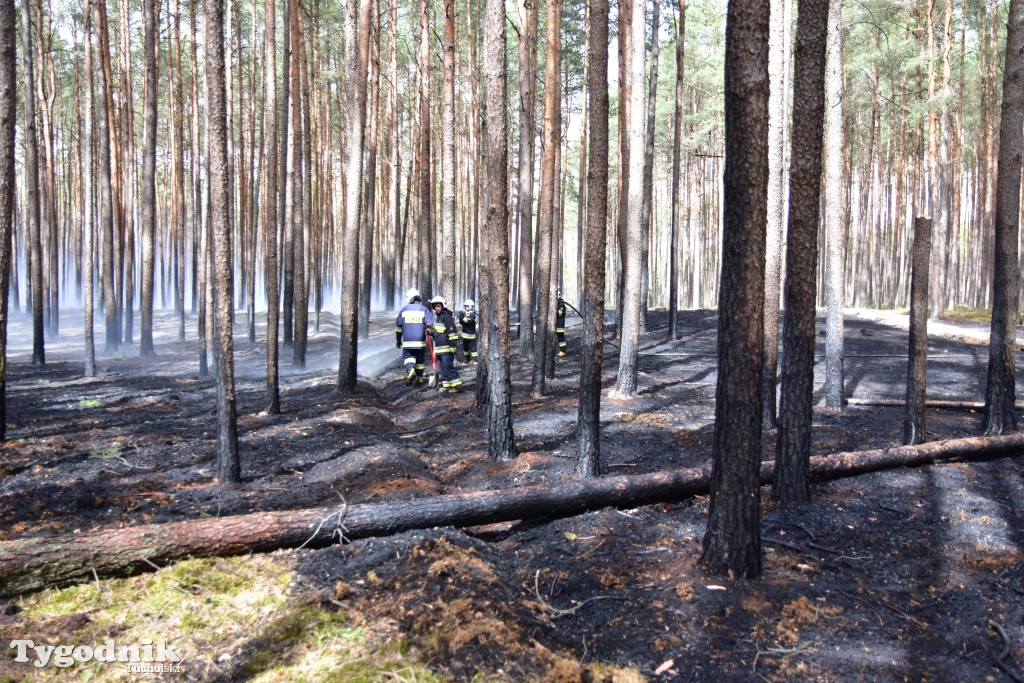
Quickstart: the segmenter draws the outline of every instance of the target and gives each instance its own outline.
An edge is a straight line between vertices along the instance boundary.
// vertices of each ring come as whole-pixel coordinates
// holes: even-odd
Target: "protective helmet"
[[[474,308],[475,304],[473,300],[471,299],[467,299],[464,303],[464,307],[469,308]]]
[[[413,287],[407,290],[406,295],[407,300],[411,303],[420,300],[420,294],[419,290]]]
[[[440,303],[444,308],[446,305],[446,300],[441,296],[439,295],[434,297],[430,300],[431,308],[435,304]]]

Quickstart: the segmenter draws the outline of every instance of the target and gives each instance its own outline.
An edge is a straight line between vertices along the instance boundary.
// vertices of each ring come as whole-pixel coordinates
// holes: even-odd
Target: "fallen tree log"
[[[445,526],[459,527],[522,519],[566,517],[605,507],[631,508],[649,504],[677,502],[709,491],[710,467],[656,473],[595,478],[551,486],[537,486],[447,495],[389,502],[288,511],[278,511],[104,530],[94,533],[55,537],[33,537],[0,543],[0,597],[10,597],[38,590],[152,570],[189,557],[230,556],[288,548],[316,548],[367,537],[389,535],[412,529]],[[814,480],[831,479],[900,466],[917,466],[942,460],[987,458],[1024,451],[1024,433],[995,437],[976,437],[889,448],[811,457],[810,470]],[[761,484],[770,484],[774,462],[765,462],[761,471]]]
[[[973,409],[982,410],[985,406],[984,401],[978,401],[967,399],[928,399],[925,404],[925,408],[964,409]],[[905,399],[873,398],[852,398],[847,400],[847,404],[851,406],[882,407],[902,407],[906,405]],[[1015,402],[1015,409],[1024,408],[1024,402]]]

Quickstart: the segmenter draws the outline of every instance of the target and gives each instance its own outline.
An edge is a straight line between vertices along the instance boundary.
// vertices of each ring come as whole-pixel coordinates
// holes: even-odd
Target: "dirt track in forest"
[[[431,669],[456,681],[479,675],[488,680],[882,680],[1009,680],[993,661],[1005,643],[989,620],[1003,628],[1011,647],[1005,663],[1024,673],[1024,455],[985,462],[896,470],[814,485],[814,501],[803,511],[781,510],[763,494],[764,577],[754,582],[709,579],[697,570],[706,500],[464,530],[436,529],[356,542],[319,551],[288,551],[274,556],[295,571],[294,598],[323,610],[343,609],[364,619],[375,639],[416,643]],[[325,313],[321,332],[311,333],[306,370],[292,369],[290,349],[281,349],[282,415],[265,415],[262,382],[264,350],[244,337],[244,314],[239,314],[236,348],[243,484],[235,488],[213,484],[214,382],[198,375],[196,340],[175,341],[176,324],[165,313],[158,315],[157,359],[138,359],[136,345],[98,357],[99,377],[82,378],[80,334],[72,328],[48,345],[48,365],[31,367],[24,319],[12,320],[8,384],[8,442],[0,452],[0,540],[256,511],[411,498],[458,491],[557,482],[571,476],[576,415],[578,319],[569,318],[570,357],[557,368],[545,399],[527,399],[530,373],[513,340],[514,428],[519,457],[503,465],[486,461],[483,420],[473,408],[474,366],[458,365],[469,390],[455,396],[405,389],[390,315],[374,316],[371,340],[360,345],[361,393],[347,399],[336,394],[337,324]],[[665,342],[666,315],[655,312],[642,344],[640,389],[635,400],[603,400],[601,445],[608,473],[631,474],[704,465],[710,460],[715,376],[715,311],[682,311],[679,340]],[[906,314],[851,310],[846,317],[847,392],[852,404],[842,415],[815,410],[813,455],[896,445],[902,436],[902,410],[869,401],[902,398],[906,367]],[[984,324],[933,324],[929,365],[929,398],[981,401],[987,355]],[[191,679],[248,678],[257,647],[249,646],[224,659],[197,650]],[[981,412],[968,408],[931,410],[928,419],[929,440],[977,435]],[[5,636],[34,625],[11,613],[0,621]],[[616,350],[606,346],[605,387],[614,385]],[[775,433],[765,432],[764,459],[773,456]],[[24,673],[8,660],[0,659],[0,675]]]

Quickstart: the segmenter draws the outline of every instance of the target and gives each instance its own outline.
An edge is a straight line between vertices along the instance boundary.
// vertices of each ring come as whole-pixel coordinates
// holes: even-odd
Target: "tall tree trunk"
[[[95,67],[103,73],[102,108],[96,114],[103,117],[105,141],[101,143],[101,175],[104,167],[109,169],[110,238],[109,244],[112,302],[105,302],[105,310],[110,310],[110,315],[105,314],[108,348],[115,351],[120,345],[121,318],[123,302],[122,295],[123,263],[123,216],[121,196],[121,152],[115,131],[115,112],[107,13],[105,3],[95,3],[94,11],[99,7],[97,24],[98,34],[98,58]],[[106,151],[107,164],[102,161],[104,147]],[[97,102],[102,94],[97,93]]]
[[[560,104],[558,96],[558,83],[560,78],[561,30],[561,0],[549,0],[547,7],[547,22],[544,106],[540,196],[538,210],[538,264],[537,291],[538,299],[532,380],[530,394],[535,397],[544,395],[546,362],[553,353],[554,332],[550,291],[552,286],[551,271],[553,234],[556,222],[555,207],[555,176],[558,171],[555,151],[560,142]]]
[[[259,191],[258,178],[262,177],[264,158],[257,153],[256,115],[258,98],[257,77],[259,70],[259,55],[256,48],[258,44],[257,33],[258,22],[252,21],[251,36],[252,54],[248,80],[249,97],[248,104],[248,116],[249,146],[248,163],[245,173],[246,181],[249,187],[248,198],[248,233],[249,241],[246,267],[249,274],[246,293],[247,309],[247,332],[250,343],[256,343],[255,283],[257,278],[258,224]],[[257,14],[257,0],[252,0],[251,12],[254,18]],[[254,163],[258,155],[260,164]]]
[[[618,198],[617,231],[618,263],[615,293],[615,318],[614,335],[620,335],[622,331],[623,305],[625,281],[625,266],[627,246],[629,184],[630,154],[631,107],[632,71],[631,62],[634,51],[632,46],[633,32],[631,25],[634,2],[645,0],[619,0],[618,25],[619,85],[618,110],[618,141],[619,147],[617,200]]]
[[[825,161],[826,286],[826,404],[829,408],[840,409],[844,406],[844,329],[843,308],[845,304],[845,287],[844,283],[846,254],[844,222],[845,214],[843,171],[844,134],[843,129],[843,100],[842,14],[840,2],[832,2],[830,7],[826,64],[825,96],[826,100]]]
[[[119,24],[121,33],[121,66],[122,96],[123,108],[121,134],[126,182],[123,183],[124,267],[123,287],[124,291],[123,340],[124,344],[133,344],[135,292],[137,284],[135,274],[136,266],[135,253],[136,249],[135,222],[137,183],[135,108],[132,65],[131,24],[125,12],[122,18]],[[56,302],[56,286],[52,284],[51,288]],[[54,318],[54,327],[56,330],[56,318]],[[51,264],[56,264],[56,258]],[[54,271],[54,278],[58,274]]]
[[[923,442],[925,437],[925,407],[927,392],[927,322],[929,271],[932,220],[926,217],[916,217],[913,242],[909,348],[904,425],[904,445],[913,445]]]
[[[103,291],[105,326],[105,350],[116,351],[119,347],[119,328],[117,316],[117,301],[114,282],[114,225],[110,134],[108,112],[108,84],[103,56],[103,43],[101,39],[101,28],[105,21],[105,6],[103,2],[91,2],[93,25],[92,43],[93,49],[93,68],[96,135],[96,146],[99,157],[97,170],[98,180],[98,227],[100,250],[100,268]]]
[[[143,40],[144,74],[143,112],[144,128],[143,134],[141,194],[141,256],[142,260],[140,356],[155,356],[153,336],[154,253],[156,224],[156,184],[157,103],[159,22],[156,0],[143,0]]]
[[[82,85],[85,92],[85,111],[83,116],[81,140],[83,173],[80,174],[82,179],[82,211],[84,270],[84,314],[85,376],[92,377],[96,375],[94,325],[95,295],[94,297],[95,262],[94,171],[94,130],[95,112],[93,84],[90,75],[92,71],[92,54],[89,48],[91,27],[91,12],[87,0],[83,17],[85,33],[84,65],[86,74]]]
[[[779,308],[781,287],[783,234],[785,219],[785,137],[787,108],[786,73],[789,65],[785,27],[790,20],[786,13],[786,0],[771,0],[771,24],[769,60],[770,97],[769,106],[769,141],[768,222],[766,247],[764,364],[762,385],[763,419],[767,429],[776,427],[776,403],[779,344]]]
[[[725,208],[718,332],[718,371],[709,513],[701,561],[707,572],[755,579],[761,571],[759,471],[760,467],[761,403],[760,395],[762,367],[766,208],[768,169],[768,70],[769,0],[730,0],[726,28],[725,87],[725,161],[724,184]]]
[[[444,0],[443,81],[443,97],[441,121],[441,157],[442,233],[441,238],[440,293],[453,302],[456,294],[456,183],[455,150],[456,123],[455,110],[455,0]],[[449,307],[455,309],[455,303],[450,303]]]
[[[486,316],[488,331],[486,336],[488,400],[487,410],[488,456],[493,461],[506,461],[515,457],[512,415],[508,295],[509,291],[508,214],[507,197],[508,193],[507,100],[507,83],[505,10],[503,0],[486,0],[484,9],[483,82],[484,87],[482,144],[486,177],[484,198],[485,224],[489,246],[487,251],[490,310]]]
[[[605,253],[607,244],[608,180],[608,127],[609,105],[608,82],[608,41],[609,7],[608,0],[591,0],[589,14],[590,20],[587,52],[589,63],[589,163],[587,171],[587,248],[583,272],[584,282],[582,306],[583,328],[580,353],[580,396],[578,413],[576,474],[581,477],[600,475],[602,470],[600,450],[600,414],[603,349],[605,275]]]
[[[629,78],[632,83],[629,106],[629,144],[628,189],[625,251],[623,253],[624,288],[618,309],[621,313],[619,329],[620,341],[619,369],[615,393],[624,398],[634,395],[637,389],[639,346],[641,323],[642,260],[644,181],[644,153],[646,142],[646,122],[644,100],[645,58],[646,0],[634,0],[630,19],[632,54],[630,61],[631,68]],[[624,103],[619,110],[626,108]]]
[[[585,58],[584,62],[581,89],[581,100],[584,104],[580,122],[580,136],[579,173],[577,195],[577,247],[576,262],[578,269],[576,295],[576,299],[581,305],[584,297],[584,285],[583,268],[587,244],[585,239],[587,222],[586,215],[587,189],[587,141],[589,133],[589,118],[586,103],[589,97],[588,90],[590,60]],[[584,12],[584,46],[589,45],[590,41],[589,31],[590,21],[589,15],[590,7],[587,3]]]
[[[660,1],[652,3],[651,63],[648,79],[648,88],[645,120],[646,124],[643,173],[643,203],[641,213],[641,282],[640,305],[640,330],[645,333],[648,329],[648,312],[650,297],[650,283],[651,277],[650,250],[652,227],[653,179],[654,145],[660,42]]]
[[[33,319],[33,342],[32,365],[45,365],[44,333],[43,260],[41,241],[38,150],[36,118],[36,99],[32,95],[35,83],[34,74],[35,55],[32,46],[30,3],[23,0],[21,8],[22,60],[24,91],[28,94],[24,98],[25,194],[25,233],[27,237],[30,266]]]
[[[40,154],[39,184],[40,194],[40,241],[43,248],[43,261],[45,294],[44,313],[47,331],[56,337],[59,329],[59,269],[60,247],[57,234],[56,179],[54,149],[53,109],[55,90],[52,42],[52,27],[49,17],[50,10],[49,3],[37,2],[34,7],[37,40],[36,44],[38,69],[34,88],[41,129],[41,139],[37,141]]]
[[[297,0],[283,0],[282,40],[283,44],[281,97],[279,103],[279,160],[278,225],[280,266],[282,273],[282,344],[287,348],[293,344],[293,286],[292,255],[288,188],[289,178],[290,98],[294,96],[291,74],[291,62],[294,57],[291,17],[297,10]]]
[[[1024,0],[1011,0],[1007,29],[1002,105],[999,130],[999,154],[996,186],[995,269],[986,392],[986,411],[983,429],[986,435],[997,435],[1016,431],[1014,408],[1015,396],[1015,362],[1019,272],[1018,251],[1021,174],[1022,154],[1024,150]]]
[[[184,134],[183,79],[180,32],[180,5],[176,0],[174,18],[174,60],[171,72],[172,81],[171,88],[172,102],[177,104],[171,110],[174,167],[173,208],[175,249],[177,256],[175,276],[175,301],[178,324],[178,340],[186,340],[185,286],[186,274],[186,223],[183,140]]]
[[[347,105],[349,118],[349,128],[346,148],[345,224],[343,239],[343,252],[347,267],[343,269],[340,323],[340,353],[338,379],[338,391],[342,393],[354,393],[356,388],[356,364],[358,337],[359,227],[360,201],[362,194],[363,160],[363,135],[366,104],[366,69],[372,0],[358,0],[358,15],[354,2],[350,6],[346,19],[346,45],[351,46],[348,55]]]
[[[431,129],[430,114],[431,116],[430,59],[429,5],[428,0],[420,0],[419,9],[420,34],[419,53],[419,110],[420,116],[418,146],[418,177],[417,186],[418,212],[416,274],[417,286],[425,302],[431,297],[431,249],[433,234],[433,227],[431,219],[432,201],[430,149]]]
[[[520,326],[520,353],[525,358],[532,358],[534,350],[534,311],[533,230],[534,167],[536,104],[536,65],[538,22],[538,0],[522,0],[518,3],[520,28],[519,35],[519,101],[518,105],[519,131],[517,214],[519,241],[518,298],[517,309]]]
[[[394,248],[390,265],[384,282],[385,307],[389,312],[395,308],[395,291],[401,284],[401,276],[404,248],[401,221],[401,110],[398,88],[398,59],[397,42],[399,34],[397,2],[391,2],[389,10],[390,27],[388,48],[387,107],[387,124],[385,128],[388,139],[390,174],[390,184],[387,190],[387,214],[388,232],[392,237]]]
[[[263,112],[264,122],[263,151],[266,172],[264,196],[264,207],[265,262],[264,273],[267,304],[266,396],[265,401],[266,411],[271,414],[280,414],[279,367],[279,346],[280,288],[277,233],[279,180],[277,115],[276,42],[275,13],[277,0],[264,0],[265,47],[264,68],[265,98]]]
[[[290,12],[290,32],[293,48],[290,69],[291,94],[289,100],[291,108],[290,124],[291,128],[288,150],[288,167],[286,223],[289,238],[291,273],[293,310],[292,365],[297,369],[305,369],[308,318],[308,299],[306,285],[305,243],[303,231],[303,214],[302,201],[304,180],[303,173],[303,146],[302,123],[303,100],[300,67],[304,59],[303,34],[300,28],[301,8],[297,1]]]
[[[681,210],[681,199],[679,191],[681,168],[681,158],[684,73],[686,0],[678,0],[678,25],[676,39],[676,68],[675,101],[673,123],[673,153],[671,187],[671,212],[669,272],[668,335],[670,340],[675,340],[678,334],[678,281],[679,225]]]
[[[0,343],[0,442],[6,441],[6,407],[8,296],[10,282],[16,173],[15,168],[15,135],[17,95],[16,74],[15,7],[14,0],[0,0],[0,295]]]
[[[792,137],[790,191],[790,212],[786,256],[785,309],[783,325],[784,359],[782,370],[782,388],[772,497],[788,505],[801,504],[810,500],[809,472],[813,395],[817,266],[824,117],[825,54],[829,0],[802,0],[799,13],[795,48],[793,130],[801,133]]]
[[[190,142],[192,165],[192,186],[193,282],[193,312],[198,312],[199,292],[204,285],[202,260],[198,252],[204,223],[203,202],[203,185],[201,172],[203,165],[200,161],[200,152],[201,142],[199,122],[199,80],[196,0],[190,0],[190,30],[191,40],[190,63],[192,76],[191,83],[192,94],[191,99],[191,127]],[[201,366],[205,366],[205,357],[201,357]],[[197,325],[202,326],[202,315]]]
[[[360,339],[369,340],[370,334],[369,320],[373,290],[374,237],[377,232],[377,183],[378,135],[380,76],[380,33],[379,0],[374,0],[371,15],[371,27],[372,37],[369,42],[365,137],[364,185],[361,216],[359,306],[360,310],[359,327]]]
[[[224,0],[206,0],[204,4],[205,44],[206,122],[210,143],[208,147],[210,202],[210,234],[213,241],[214,321],[216,331],[217,405],[217,453],[218,479],[219,483],[240,483],[240,477],[233,358],[232,311],[233,275],[228,204],[230,200],[228,154],[228,125],[224,54]]]

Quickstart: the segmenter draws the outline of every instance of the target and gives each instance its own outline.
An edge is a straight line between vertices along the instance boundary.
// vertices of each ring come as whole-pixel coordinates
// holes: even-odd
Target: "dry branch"
[[[132,575],[190,557],[228,556],[301,547],[318,548],[345,541],[441,526],[466,526],[521,519],[565,517],[604,507],[632,508],[648,504],[676,502],[708,491],[710,468],[596,478],[558,485],[475,492],[399,501],[291,511],[262,512],[236,516],[105,530],[94,533],[57,537],[34,537],[0,543],[0,598],[106,577]],[[993,437],[976,437],[889,448],[812,457],[810,471],[814,479],[831,479],[900,466],[913,466],[954,459],[979,459],[1020,452],[1024,447],[1024,434]],[[761,483],[771,482],[773,462],[762,465]]]

